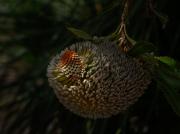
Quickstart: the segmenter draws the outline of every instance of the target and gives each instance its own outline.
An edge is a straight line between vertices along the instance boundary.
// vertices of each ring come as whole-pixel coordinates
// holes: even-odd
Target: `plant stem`
[[[132,49],[132,44],[130,43],[128,43],[126,29],[126,21],[129,11],[130,0],[125,0],[124,8],[121,16],[121,21],[119,31],[118,33],[120,37],[119,38],[119,44],[120,48],[123,52],[127,52],[131,47]]]

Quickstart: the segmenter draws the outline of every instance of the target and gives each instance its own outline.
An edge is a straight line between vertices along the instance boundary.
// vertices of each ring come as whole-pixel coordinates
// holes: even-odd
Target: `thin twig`
[[[130,0],[126,0],[125,2],[123,11],[121,17],[121,21],[120,25],[119,32],[118,32],[120,37],[119,38],[119,45],[121,50],[125,52],[127,52],[132,46],[133,45],[127,42],[126,34],[127,36],[126,31],[126,20],[129,12],[129,8]]]

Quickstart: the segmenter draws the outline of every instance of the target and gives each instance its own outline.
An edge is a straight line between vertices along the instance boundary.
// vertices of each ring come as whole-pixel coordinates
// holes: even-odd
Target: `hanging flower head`
[[[49,83],[54,90],[59,100],[62,104],[73,112],[79,115],[84,117],[95,118],[100,118],[109,117],[125,110],[131,105],[142,95],[144,91],[147,87],[150,82],[150,77],[148,73],[138,61],[128,56],[124,53],[119,50],[115,43],[111,42],[107,42],[100,44],[96,45],[91,42],[83,42],[74,44],[68,48],[63,51],[52,59],[48,67],[47,71],[47,75],[49,79]]]

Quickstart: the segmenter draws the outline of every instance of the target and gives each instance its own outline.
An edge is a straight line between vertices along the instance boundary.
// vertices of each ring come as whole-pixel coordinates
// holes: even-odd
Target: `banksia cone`
[[[47,77],[48,75],[50,85],[52,86],[58,98],[62,104],[73,112],[79,115],[84,117],[95,118],[102,118],[109,117],[125,110],[131,105],[142,95],[144,91],[147,87],[150,82],[150,78],[149,74],[138,61],[128,56],[124,53],[120,51],[114,42],[108,42],[96,45],[91,42],[83,42],[74,44],[53,58],[48,67],[47,71]]]

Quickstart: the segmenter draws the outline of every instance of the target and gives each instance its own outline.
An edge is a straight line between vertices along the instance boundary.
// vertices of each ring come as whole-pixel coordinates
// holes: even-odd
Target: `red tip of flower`
[[[69,63],[70,61],[74,60],[75,56],[77,56],[77,53],[71,50],[67,50],[67,52],[66,50],[62,56],[61,55],[60,61],[60,65],[64,66],[65,65]]]

